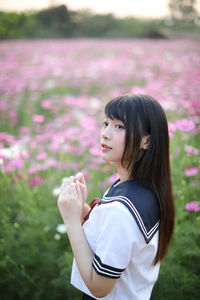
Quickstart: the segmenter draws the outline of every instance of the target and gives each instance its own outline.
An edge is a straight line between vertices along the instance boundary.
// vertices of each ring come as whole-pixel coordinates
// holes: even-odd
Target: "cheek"
[[[126,136],[124,131],[121,137],[121,141],[123,145],[124,147],[125,145],[125,140]]]
[[[99,134],[99,139],[101,139],[103,130],[102,127]]]
[[[125,134],[121,134],[120,138],[119,136],[118,138],[119,150],[120,148],[121,152],[124,152],[125,144]]]

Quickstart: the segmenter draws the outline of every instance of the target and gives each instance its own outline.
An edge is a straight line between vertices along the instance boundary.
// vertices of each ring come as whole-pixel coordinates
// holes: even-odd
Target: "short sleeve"
[[[126,268],[129,263],[131,258],[133,235],[132,229],[134,228],[133,223],[133,219],[130,213],[124,205],[116,201],[108,204],[98,206],[98,209],[102,209],[99,216],[99,227],[97,233],[97,237],[96,250],[94,256],[93,262],[93,266],[97,274],[107,277],[112,278],[120,278],[121,274]]]

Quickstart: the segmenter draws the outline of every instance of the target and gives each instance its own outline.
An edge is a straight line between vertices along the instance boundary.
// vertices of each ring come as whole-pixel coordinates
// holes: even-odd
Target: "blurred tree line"
[[[85,37],[126,38],[136,38],[140,37],[145,38],[167,38],[166,29],[179,30],[179,29],[188,30],[199,30],[199,16],[195,8],[195,0],[171,0],[169,4],[171,12],[171,18],[159,20],[138,19],[134,17],[117,18],[112,14],[106,14],[102,15],[93,13],[87,10],[71,11],[64,5],[53,7],[39,11],[26,13],[6,12],[0,11],[0,39],[31,38],[62,38]]]

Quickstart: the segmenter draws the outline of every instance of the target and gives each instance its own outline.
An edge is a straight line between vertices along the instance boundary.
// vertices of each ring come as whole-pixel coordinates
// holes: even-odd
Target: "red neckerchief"
[[[100,202],[100,199],[98,198],[94,198],[94,199],[89,205],[91,209],[87,215],[86,215],[82,224],[84,224],[84,222],[88,219],[90,214],[92,210],[96,205],[97,204],[101,203]]]

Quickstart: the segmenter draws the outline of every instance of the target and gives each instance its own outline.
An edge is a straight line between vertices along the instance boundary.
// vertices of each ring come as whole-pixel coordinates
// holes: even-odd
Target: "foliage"
[[[55,7],[44,10],[37,13],[36,14],[36,18],[38,25],[39,28],[43,28],[39,31],[43,37],[68,37],[72,35],[73,29],[73,23],[71,19],[71,16],[65,5]]]
[[[186,23],[190,25],[194,25],[197,21],[199,24],[199,18],[198,13],[196,7],[197,1],[195,0],[170,0],[169,2],[169,6],[171,14],[172,20],[175,23],[179,22],[184,23]]]
[[[91,37],[107,37],[118,38],[122,37],[126,38],[135,37],[152,37],[151,34],[153,31],[159,33],[158,27],[155,21],[151,20],[139,19],[132,17],[121,18],[119,19],[115,17],[111,14],[99,15],[98,14],[94,15],[86,10],[81,11],[77,13],[75,21],[76,23],[76,29],[73,33],[78,37],[82,37],[86,36]]]
[[[70,37],[73,33],[73,29],[74,25],[72,19],[73,13],[69,13],[65,4],[57,7],[46,9],[38,12],[20,13],[10,13],[0,12],[0,39],[21,38],[36,38],[46,37],[44,38],[53,37],[51,38],[60,37]]]
[[[191,14],[185,14],[181,17],[181,21],[184,16],[184,22],[177,22],[176,11],[180,10],[180,7],[176,8],[172,2],[171,7],[173,23],[168,24],[167,20],[139,19],[132,17],[118,18],[111,14],[98,15],[87,10],[73,11],[68,10],[65,5],[44,9],[40,11],[36,11],[24,13],[20,13],[12,12],[13,13],[0,12],[0,39],[10,39],[19,38],[23,39],[28,38],[49,38],[84,37],[129,38],[165,38],[169,35],[165,34],[165,29],[173,29],[171,24],[176,25],[178,30],[197,30],[199,34],[199,28],[198,23],[187,22]],[[195,11],[197,21],[198,20],[198,16]]]
[[[173,190],[176,202],[176,228],[169,252],[166,258],[161,264],[160,274],[154,290],[156,298],[162,300],[169,299],[196,300],[200,297],[199,288],[200,258],[199,253],[200,233],[200,219],[198,207],[188,209],[187,202],[199,202],[199,126],[200,110],[198,98],[200,93],[199,80],[199,59],[200,51],[199,42],[160,40],[156,42],[148,39],[140,40],[80,39],[67,40],[4,41],[0,46],[2,75],[0,82],[1,99],[0,104],[0,204],[0,293],[3,300],[23,299],[44,300],[80,299],[80,292],[70,285],[72,254],[67,236],[59,228],[61,220],[56,203],[62,179],[81,170],[84,172],[88,186],[88,201],[100,196],[116,177],[115,170],[103,163],[98,156],[98,135],[103,115],[103,106],[107,100],[122,93],[143,93],[152,95],[161,103],[167,114],[169,125]]]
[[[0,37],[1,39],[10,38],[16,38],[20,37],[22,32],[25,25],[26,20],[26,16],[24,13],[18,14],[14,12],[7,13],[1,12],[0,13]]]

